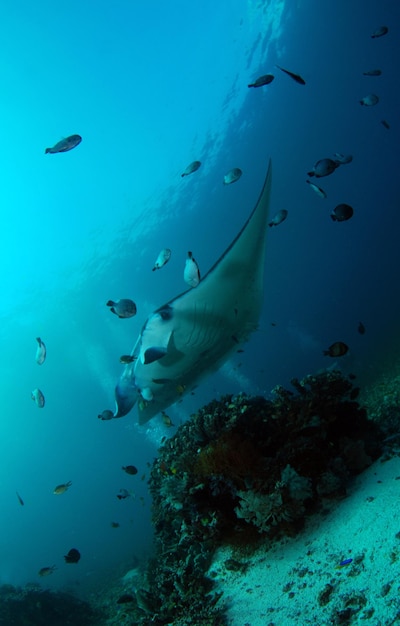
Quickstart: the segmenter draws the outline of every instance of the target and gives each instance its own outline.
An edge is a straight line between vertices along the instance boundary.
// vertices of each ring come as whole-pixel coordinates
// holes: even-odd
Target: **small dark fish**
[[[134,475],[138,473],[138,471],[136,467],[132,465],[127,465],[129,466],[122,466],[122,470],[124,470],[127,474],[132,475]]]
[[[389,123],[385,120],[381,120],[381,124],[387,129],[388,129],[389,131],[390,127]]]
[[[269,223],[268,226],[271,227],[276,226],[280,224],[285,220],[286,220],[288,213],[288,211],[284,209],[280,209],[275,215]]]
[[[239,353],[243,353],[245,351],[243,349],[239,349],[235,352]]]
[[[334,156],[334,160],[339,164],[348,164],[352,162],[353,158],[353,156],[349,154],[347,155],[345,155],[341,153],[335,153]]]
[[[173,380],[169,378],[152,378],[152,382],[153,382],[156,384],[164,385],[169,383],[172,382],[173,382]]]
[[[100,414],[98,415],[98,419],[105,421],[107,421],[113,419],[114,413],[113,415],[113,411],[109,410],[105,410]]]
[[[17,497],[19,502],[21,506],[24,506],[24,502],[18,492],[16,492]]]
[[[107,301],[106,306],[109,306],[112,313],[116,314],[120,318],[130,318],[136,315],[137,309],[136,304],[130,299],[120,299],[116,302],[111,300]]]
[[[356,388],[353,388],[349,396],[351,400],[355,400],[359,395],[360,391],[360,388],[358,387],[354,387]]]
[[[115,521],[111,522],[111,526],[112,528],[116,528],[120,527],[120,524],[117,522],[113,522]]]
[[[199,161],[193,161],[193,162],[189,164],[181,175],[181,177],[184,177],[189,175],[193,173],[199,169],[201,165],[201,162]]]
[[[348,352],[349,348],[345,343],[341,341],[337,341],[332,344],[328,349],[323,351],[323,354],[327,356],[335,357],[339,357],[344,355]]]
[[[122,355],[119,360],[120,360],[120,363],[124,364],[128,364],[133,362],[133,361],[137,359],[137,356],[127,355]]]
[[[340,164],[337,160],[334,160],[329,158],[325,158],[316,162],[312,170],[306,174],[311,177],[314,176],[317,178],[327,176],[334,172]]]
[[[293,80],[299,84],[304,85],[306,84],[305,80],[299,75],[281,67],[282,66],[277,65],[275,66],[283,72],[290,76]]]
[[[78,563],[81,557],[80,553],[77,549],[73,548],[64,557],[66,563]]]
[[[55,495],[61,495],[67,491],[70,487],[72,485],[72,481],[68,481],[67,483],[58,485],[54,488],[53,493]]]
[[[231,337],[234,342],[238,344],[240,343],[237,337],[235,336],[237,335],[232,335]]]
[[[249,88],[256,88],[269,84],[274,80],[274,76],[270,74],[266,74],[268,75],[263,75],[257,78],[253,83],[249,84],[248,85]]]
[[[162,419],[165,426],[169,427],[173,427],[174,425],[172,422],[171,418],[164,412],[166,411],[161,411]]]
[[[353,208],[347,204],[343,203],[336,206],[333,210],[330,216],[332,220],[340,222],[345,221],[349,219],[353,216],[354,212]]]
[[[373,70],[369,70],[365,72],[363,72],[364,77],[365,76],[372,76],[370,77],[380,76],[382,73],[383,72],[379,69],[371,69]]]
[[[55,153],[59,153],[66,152],[76,147],[82,140],[82,136],[75,134],[63,139],[58,142],[52,147],[45,149],[45,154],[50,153],[54,154]]]
[[[43,577],[47,576],[51,574],[57,569],[55,565],[52,566],[44,567],[39,570],[38,575],[42,577]]]
[[[350,380],[354,380],[356,379],[356,375],[351,373],[348,375],[348,377]]]
[[[358,331],[361,335],[365,334],[366,330],[366,329],[363,323],[360,320],[358,327]]]
[[[135,600],[134,596],[130,594],[122,594],[117,601],[117,604],[123,604],[128,603],[136,601]]]
[[[383,36],[387,34],[389,30],[387,26],[382,26],[377,29],[371,34],[371,38],[377,38]]]
[[[120,489],[120,491],[117,495],[116,497],[120,500],[128,498],[131,495],[127,489]]]

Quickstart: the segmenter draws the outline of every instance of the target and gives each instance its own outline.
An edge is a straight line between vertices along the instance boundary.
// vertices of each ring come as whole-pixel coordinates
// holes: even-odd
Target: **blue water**
[[[240,353],[168,412],[176,426],[207,401],[228,392],[270,393],[273,386],[333,364],[321,352],[337,339],[348,343],[351,353],[336,364],[366,381],[373,380],[381,360],[398,336],[399,296],[398,282],[399,242],[398,148],[400,144],[398,76],[400,5],[390,0],[352,2],[205,0],[201,5],[177,0],[54,3],[18,1],[0,8],[2,141],[1,148],[2,226],[1,230],[2,296],[0,336],[2,349],[0,460],[0,583],[24,584],[33,580],[55,588],[89,589],[118,578],[145,556],[151,545],[150,501],[145,477],[161,436],[172,434],[157,417],[144,427],[137,427],[135,410],[124,419],[105,422],[96,419],[101,410],[114,407],[113,389],[122,370],[118,356],[129,353],[146,318],[157,307],[184,290],[183,269],[187,251],[192,250],[204,275],[238,232],[256,202],[270,156],[273,162],[272,215],[284,207],[289,213],[286,222],[268,232],[265,272],[265,303],[258,330]],[[337,153],[353,154],[353,162],[317,182],[329,196],[323,201],[305,184],[306,173],[317,160]],[[126,297],[136,300],[138,316],[124,321],[111,314],[104,302]],[[74,132],[83,136],[83,142],[71,152],[45,156],[44,149]],[[328,215],[342,201],[354,206],[354,218],[335,224]],[[160,272],[150,272],[160,249],[171,247],[172,259]],[[49,353],[44,366],[35,364],[36,336],[44,339]],[[247,84],[266,72],[275,74],[274,83],[259,89],[247,89]],[[222,186],[223,175],[234,166],[243,169],[242,179],[230,186]],[[302,75],[307,85],[299,85],[275,68],[276,63]],[[63,557],[73,546],[83,554],[78,565],[65,565]],[[46,407],[39,411],[29,396],[39,386],[46,398]],[[361,107],[358,100],[372,92],[381,97],[377,107]],[[199,171],[185,179],[179,175],[195,158],[203,162]],[[58,569],[46,579],[38,579],[38,569],[55,564]],[[52,494],[55,486],[72,480],[72,487],[60,497]],[[370,33],[387,23],[389,35],[371,40]],[[136,497],[120,501],[115,497],[121,488],[131,489]],[[128,476],[120,468],[130,463],[139,467],[138,476]],[[364,77],[362,71],[382,68],[382,77]],[[363,337],[356,331],[360,319],[368,330]],[[26,505],[20,506],[14,491],[18,490]]]

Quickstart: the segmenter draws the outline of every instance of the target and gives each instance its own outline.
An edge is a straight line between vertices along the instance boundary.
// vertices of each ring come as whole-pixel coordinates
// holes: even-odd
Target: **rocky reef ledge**
[[[206,575],[216,548],[225,545],[235,545],[238,549],[256,546],[259,542],[294,535],[302,529],[306,516],[323,509],[326,503],[345,496],[348,483],[377,459],[382,451],[383,436],[378,425],[368,419],[367,411],[357,403],[358,391],[351,380],[336,370],[292,380],[293,392],[278,386],[273,390],[274,400],[244,395],[227,396],[206,406],[179,428],[176,434],[162,446],[151,470],[150,488],[153,499],[153,520],[155,532],[155,554],[149,564],[143,587],[136,591],[136,598],[119,624],[191,626],[221,626],[227,623],[223,598],[213,590],[214,580]],[[233,558],[227,568],[242,567]]]

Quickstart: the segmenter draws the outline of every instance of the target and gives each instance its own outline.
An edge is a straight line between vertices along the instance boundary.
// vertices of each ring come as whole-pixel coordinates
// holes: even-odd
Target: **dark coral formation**
[[[0,590],[0,624],[6,626],[91,626],[99,626],[105,623],[102,619],[102,614],[83,601],[69,594],[62,592],[55,592],[31,585],[23,588],[17,588],[10,585],[1,585]]]
[[[295,393],[278,386],[274,391],[275,398],[272,402],[262,397],[228,396],[205,407],[179,428],[178,432],[162,447],[152,469],[150,487],[153,498],[153,518],[155,530],[155,557],[151,562],[147,576],[147,587],[137,591],[136,623],[187,625],[194,624],[225,624],[222,602],[212,591],[212,580],[205,575],[216,547],[224,542],[246,544],[263,535],[271,538],[284,534],[293,534],[301,528],[306,514],[318,509],[326,499],[345,495],[348,480],[372,463],[380,455],[382,436],[377,425],[368,420],[366,412],[356,401],[358,390],[339,372],[327,372],[322,374],[292,381]]]

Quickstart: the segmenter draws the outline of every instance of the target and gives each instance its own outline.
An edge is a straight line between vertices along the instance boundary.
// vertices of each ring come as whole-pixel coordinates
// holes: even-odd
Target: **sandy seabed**
[[[216,591],[223,591],[223,600],[228,607],[229,626],[321,626],[344,625],[387,626],[400,622],[400,458],[396,457],[384,462],[380,459],[353,482],[346,497],[327,513],[310,518],[304,530],[295,537],[261,547],[245,562],[249,565],[244,573],[228,571],[224,564],[229,558],[245,561],[229,548],[221,548],[216,554],[209,572],[216,580]],[[350,563],[341,566],[342,561],[353,559]]]

